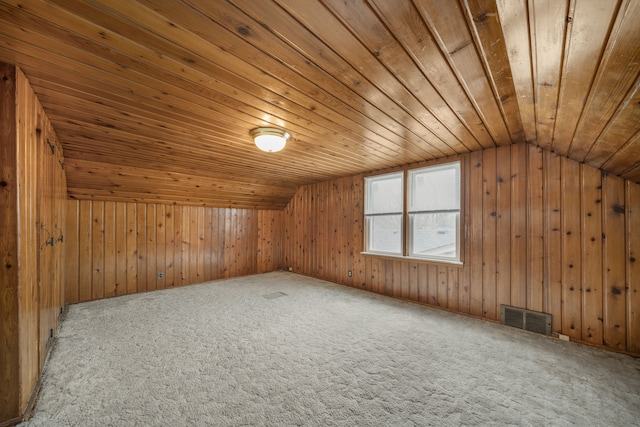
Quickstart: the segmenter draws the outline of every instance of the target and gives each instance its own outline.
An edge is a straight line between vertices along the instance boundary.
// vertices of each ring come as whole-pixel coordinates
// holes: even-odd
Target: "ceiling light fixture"
[[[275,128],[260,127],[250,131],[250,135],[252,136],[257,147],[263,151],[268,152],[277,152],[282,150],[285,146],[287,141],[290,137],[289,133],[283,130]]]

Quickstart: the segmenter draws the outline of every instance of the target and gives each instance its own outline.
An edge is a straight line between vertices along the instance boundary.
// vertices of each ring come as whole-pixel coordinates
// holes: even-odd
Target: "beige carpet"
[[[286,272],[277,272],[176,289],[134,295],[71,306],[45,370],[42,391],[29,426],[196,426],[212,425],[413,426],[507,425],[528,426],[640,426],[640,360],[491,323],[411,304]]]

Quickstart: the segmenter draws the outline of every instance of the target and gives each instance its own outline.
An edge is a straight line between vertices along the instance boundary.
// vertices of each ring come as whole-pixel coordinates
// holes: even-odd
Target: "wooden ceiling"
[[[629,179],[640,182],[640,0],[240,0],[48,0],[0,1],[0,61],[17,64],[24,71],[55,127],[65,153],[69,196],[73,198],[277,209],[284,207],[299,185],[512,143],[532,143]],[[249,136],[250,129],[268,125],[284,128],[293,135],[284,152],[267,154],[256,149]]]

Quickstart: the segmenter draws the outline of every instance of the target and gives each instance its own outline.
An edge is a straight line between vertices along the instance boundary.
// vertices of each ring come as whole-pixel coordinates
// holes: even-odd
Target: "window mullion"
[[[409,220],[408,209],[409,211],[409,200],[408,202],[409,195],[408,188],[409,186],[408,173],[405,169],[403,179],[403,192],[404,190],[403,199],[403,222],[402,220],[403,228],[403,246],[402,244],[403,252],[403,256],[408,256],[409,252],[410,227]]]
[[[461,209],[446,209],[442,210],[419,210],[409,211],[408,213],[409,215],[414,214],[426,214],[447,213],[459,213]]]
[[[365,217],[387,216],[390,215],[401,215],[404,213],[401,211],[397,211],[399,212],[389,212],[379,213],[365,214]]]

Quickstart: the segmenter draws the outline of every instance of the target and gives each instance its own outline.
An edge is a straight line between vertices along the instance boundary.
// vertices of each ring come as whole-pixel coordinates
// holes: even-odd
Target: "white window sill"
[[[431,258],[415,257],[397,255],[374,252],[361,252],[361,255],[377,257],[395,260],[407,261],[412,262],[419,262],[433,264],[441,264],[449,266],[455,266],[460,267],[464,265],[463,261]]]

